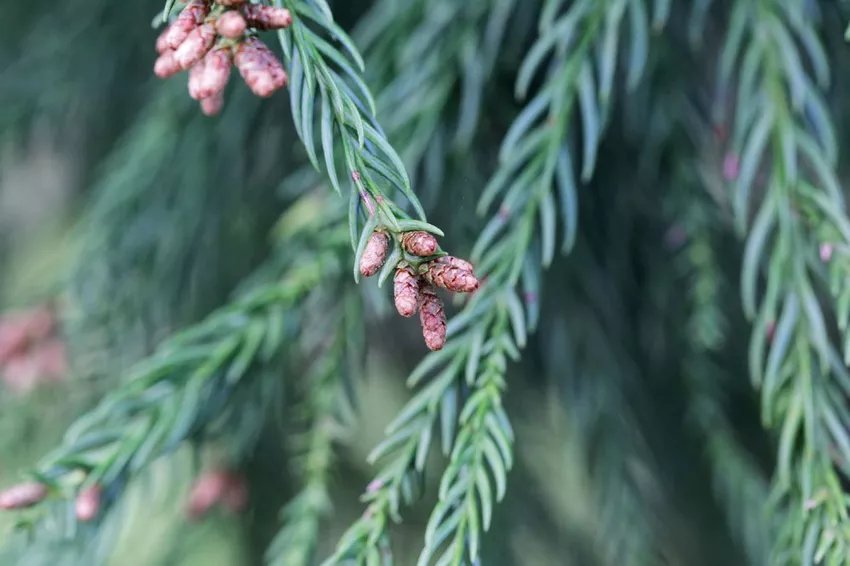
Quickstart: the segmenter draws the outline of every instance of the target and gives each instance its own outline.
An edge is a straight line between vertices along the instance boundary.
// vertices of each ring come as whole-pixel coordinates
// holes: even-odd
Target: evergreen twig
[[[401,502],[410,500],[427,457],[435,424],[439,419],[443,451],[451,458],[440,485],[440,500],[430,519],[419,564],[469,564],[478,559],[482,534],[489,528],[494,503],[503,497],[512,458],[513,433],[501,403],[508,361],[517,358],[537,320],[540,266],[547,266],[554,255],[555,193],[560,195],[565,227],[564,251],[570,249],[575,235],[576,213],[575,189],[568,145],[570,119],[576,103],[580,104],[585,142],[583,177],[589,180],[607,113],[617,55],[616,42],[625,8],[635,11],[632,27],[647,26],[645,7],[639,2],[577,2],[561,15],[562,1],[546,2],[540,22],[541,35],[528,54],[518,78],[517,94],[524,97],[534,75],[547,58],[553,59],[544,84],[514,122],[503,143],[500,167],[482,196],[478,209],[483,215],[499,195],[503,198],[499,212],[483,230],[472,253],[486,282],[449,326],[450,343],[444,350],[430,354],[410,376],[407,383],[412,387],[433,375],[387,428],[388,438],[370,454],[370,461],[388,457],[388,463],[379,471],[364,498],[370,503],[362,518],[349,528],[326,563],[370,563],[388,550],[387,521],[397,519]],[[593,47],[607,35],[616,41],[596,62],[604,78],[598,91],[594,74]],[[636,57],[630,67],[630,84],[637,85],[645,61]],[[645,34],[632,41],[645,54]],[[471,390],[457,406],[463,381]],[[514,289],[523,280],[525,305]],[[539,242],[534,241],[539,214]],[[543,261],[533,259],[538,248]]]
[[[741,279],[743,306],[748,318],[755,319],[750,346],[750,372],[754,384],[761,389],[763,424],[779,431],[778,457],[772,501],[785,517],[775,545],[772,564],[843,563],[850,552],[850,517],[843,483],[847,478],[850,443],[845,430],[850,418],[850,409],[843,400],[850,390],[849,374],[831,345],[824,311],[814,289],[822,269],[815,254],[819,237],[828,231],[836,239],[825,242],[838,251],[850,244],[850,225],[844,210],[844,199],[835,174],[837,143],[820,90],[829,84],[829,68],[809,3],[772,0],[738,1],[734,5],[720,63],[721,84],[728,85],[734,77],[738,83],[732,148],[741,165],[732,189],[732,205],[738,230],[748,234]],[[845,284],[848,264],[840,251],[831,269],[836,293],[840,328],[846,330],[848,292]],[[764,197],[751,225],[749,207],[762,175],[764,180]],[[757,300],[761,268],[767,276],[765,290]]]

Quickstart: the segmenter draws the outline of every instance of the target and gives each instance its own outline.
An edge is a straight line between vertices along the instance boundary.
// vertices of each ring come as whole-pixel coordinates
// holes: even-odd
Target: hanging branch
[[[358,314],[359,297],[348,291],[331,311],[331,320],[326,324],[312,324],[311,332],[321,344],[308,353],[314,361],[304,378],[304,400],[294,411],[310,420],[308,429],[293,439],[299,454],[295,457],[296,473],[302,483],[301,491],[286,505],[281,514],[282,527],[268,549],[265,558],[267,564],[285,566],[307,566],[311,564],[320,533],[320,524],[332,508],[328,488],[334,458],[333,446],[344,428],[339,420],[342,391],[342,376],[348,362],[351,325]]]
[[[387,459],[363,497],[370,504],[362,517],[343,536],[334,555],[324,564],[371,563],[390,550],[386,531],[388,520],[399,520],[399,505],[414,498],[438,419],[443,452],[451,458],[440,485],[440,500],[431,516],[419,565],[473,563],[479,555],[481,535],[489,528],[494,503],[503,497],[512,460],[513,432],[501,403],[508,360],[517,359],[538,316],[540,264],[546,267],[554,254],[555,210],[556,193],[560,195],[566,233],[564,251],[570,248],[576,231],[575,190],[567,141],[569,121],[575,102],[579,102],[585,129],[585,179],[591,174],[612,85],[596,90],[592,50],[604,37],[616,39],[622,18],[628,6],[633,27],[647,26],[644,7],[640,2],[577,2],[559,16],[562,1],[548,1],[541,17],[541,36],[531,49],[518,79],[518,94],[524,96],[535,72],[548,57],[553,60],[544,85],[514,122],[503,143],[500,166],[483,195],[478,210],[483,214],[500,194],[503,200],[497,216],[484,229],[472,253],[486,282],[449,326],[450,345],[426,358],[407,380],[411,388],[430,379],[387,428],[388,438],[371,453],[369,460]],[[607,51],[596,61],[603,75],[612,79],[616,56],[616,41],[613,52]],[[630,84],[636,84],[643,69],[643,59],[633,57]],[[633,34],[633,44],[646,52],[646,34]],[[522,279],[525,295],[525,306],[515,290]],[[458,407],[462,387],[471,389]],[[535,236],[538,214],[541,226],[537,242]],[[533,259],[542,251],[543,262]]]
[[[306,199],[308,206],[299,206],[301,229],[280,243],[279,256],[258,272],[250,287],[231,303],[208,316],[205,320],[165,341],[153,356],[136,365],[118,388],[107,394],[93,410],[79,418],[69,429],[60,447],[44,458],[29,475],[34,481],[0,494],[3,509],[33,508],[23,521],[30,524],[48,510],[47,505],[51,500],[64,499],[96,489],[100,517],[119,494],[126,481],[157,458],[176,449],[184,440],[197,438],[210,430],[224,414],[228,400],[250,385],[249,375],[271,361],[291,333],[298,330],[288,319],[313,289],[338,273],[347,237],[344,225],[339,224],[342,214],[326,216],[331,209],[310,195]]]
[[[850,376],[830,343],[825,314],[815,291],[823,270],[820,261],[829,261],[839,323],[847,341],[847,318],[850,295],[845,284],[850,266],[846,250],[850,244],[850,228],[835,171],[837,144],[821,93],[829,81],[829,66],[808,5],[770,0],[736,1],[721,59],[720,76],[722,85],[729,85],[735,72],[738,85],[731,159],[733,163],[732,203],[738,230],[748,234],[741,280],[744,312],[755,321],[750,346],[750,372],[755,386],[761,389],[763,424],[780,432],[773,500],[785,516],[771,563],[842,562],[850,549],[850,537],[847,495],[841,484],[848,479],[850,443],[845,430],[850,420],[850,410],[843,400],[850,391]],[[750,225],[750,208],[754,191],[763,189],[764,196]],[[758,299],[759,271],[766,274],[764,293]],[[745,53],[739,64],[735,61],[738,53]],[[820,259],[815,255],[821,241]]]

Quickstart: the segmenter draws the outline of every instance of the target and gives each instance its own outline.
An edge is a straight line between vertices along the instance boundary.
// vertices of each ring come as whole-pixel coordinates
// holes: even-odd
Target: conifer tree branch
[[[741,543],[751,564],[764,564],[768,561],[773,523],[763,512],[768,499],[768,482],[751,455],[736,437],[719,379],[723,371],[714,360],[726,344],[728,321],[723,311],[722,297],[726,295],[723,275],[715,253],[716,243],[712,228],[717,222],[705,197],[692,190],[688,190],[676,207],[678,227],[683,228],[687,242],[676,260],[681,273],[690,280],[689,287],[690,315],[687,329],[690,352],[683,362],[684,378],[690,394],[690,422],[705,441],[705,449],[712,471],[714,492],[719,502],[724,506],[728,524],[733,536]],[[677,177],[677,185],[690,188],[695,182],[692,174],[682,171]]]
[[[341,147],[344,166],[351,180],[349,219],[352,247],[356,250],[355,265],[359,264],[369,237],[377,227],[386,228],[397,242],[404,232],[419,230],[442,236],[442,231],[427,222],[425,212],[413,190],[405,166],[377,122],[374,98],[361,76],[365,68],[362,57],[349,36],[334,22],[332,13],[326,3],[320,0],[276,0],[277,4],[289,8],[295,17],[290,28],[278,32],[291,75],[290,95],[294,123],[312,164],[317,170],[321,168],[314,138],[317,122],[326,173],[336,192],[342,195],[342,184],[337,173],[337,141]],[[394,191],[403,194],[414,211],[416,218],[412,217],[393,201]],[[306,21],[312,22],[326,35],[342,45],[341,51],[310,28]],[[368,218],[360,230],[361,213]],[[355,267],[355,280],[360,277]]]
[[[363,497],[370,504],[362,518],[349,529],[325,564],[368,563],[388,551],[387,522],[398,517],[400,502],[409,500],[425,462],[438,419],[443,451],[451,458],[440,485],[440,500],[430,519],[419,566],[433,563],[457,565],[474,563],[479,556],[481,536],[489,527],[493,504],[502,498],[512,460],[513,431],[501,403],[508,361],[517,358],[537,320],[540,268],[547,266],[554,256],[555,192],[560,195],[566,234],[563,249],[570,249],[575,235],[576,197],[567,137],[574,105],[580,105],[585,137],[583,179],[589,180],[610,99],[621,19],[628,9],[633,12],[632,27],[648,26],[642,2],[576,2],[561,15],[562,1],[547,2],[541,18],[540,37],[528,53],[517,83],[517,94],[524,97],[534,74],[551,57],[551,67],[543,86],[514,122],[502,145],[500,166],[479,202],[479,213],[484,214],[498,197],[503,197],[499,213],[486,225],[472,253],[486,282],[449,326],[450,344],[442,351],[430,354],[407,379],[412,388],[432,376],[387,428],[388,438],[373,451],[369,460],[388,459]],[[631,61],[630,84],[638,83],[645,63],[639,56]],[[593,48],[606,37],[615,50],[605,50],[595,62]],[[594,61],[604,78],[598,91],[594,74]],[[466,386],[471,389],[458,408],[459,391]],[[527,301],[520,300],[516,288],[522,281]]]
[[[300,303],[314,288],[339,272],[347,240],[343,210],[334,217],[321,198],[309,194],[290,213],[299,217],[287,223],[295,227],[283,232],[278,255],[258,272],[245,290],[229,305],[209,315],[204,321],[181,332],[164,342],[153,356],[136,365],[124,383],[105,396],[98,406],[77,420],[68,431],[61,445],[41,460],[29,476],[47,488],[45,496],[30,510],[22,523],[32,524],[47,511],[51,500],[64,499],[95,485],[104,496],[99,506],[104,512],[118,496],[127,480],[157,458],[174,450],[185,440],[201,438],[221,417],[229,399],[250,384],[249,376],[275,357],[294,326],[287,319],[300,307]]]
[[[342,392],[341,381],[347,359],[347,332],[352,312],[348,305],[360,299],[348,291],[333,309],[332,329],[320,324],[320,331],[327,343],[320,347],[313,363],[304,380],[304,401],[296,411],[310,420],[308,430],[293,439],[299,454],[295,457],[296,474],[302,483],[302,488],[283,510],[281,516],[283,526],[266,551],[266,564],[284,566],[310,566],[320,534],[320,524],[332,508],[328,488],[334,458],[334,443],[340,437],[342,426],[339,420],[339,408]]]
[[[733,190],[733,210],[739,231],[748,233],[741,283],[745,314],[755,321],[750,347],[750,371],[754,384],[761,389],[763,422],[779,432],[778,459],[772,501],[784,517],[771,564],[789,564],[842,562],[850,551],[850,520],[845,490],[840,486],[847,477],[850,445],[844,429],[850,420],[850,410],[843,400],[850,388],[847,371],[831,345],[824,311],[815,290],[822,271],[815,253],[819,239],[829,235],[821,249],[821,260],[828,260],[837,249],[831,268],[834,284],[837,273],[845,281],[849,264],[843,255],[850,239],[843,197],[834,171],[837,154],[836,138],[820,91],[829,83],[829,68],[808,3],[765,0],[750,2],[739,0],[734,5],[720,69],[721,83],[728,85],[736,71],[738,84],[733,147],[741,162]],[[759,171],[764,171],[764,197],[750,226],[749,208]],[[833,285],[840,328],[846,333],[846,316],[842,296],[850,297],[844,285]],[[764,293],[757,300],[758,274],[763,269],[766,277]],[[738,66],[735,59],[738,51],[745,53]]]

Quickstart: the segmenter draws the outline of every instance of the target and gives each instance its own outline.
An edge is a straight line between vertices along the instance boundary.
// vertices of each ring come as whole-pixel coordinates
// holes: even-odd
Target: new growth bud
[[[223,93],[218,93],[208,98],[205,98],[200,101],[201,111],[207,116],[214,116],[220,113],[223,107],[224,101],[224,97]]]
[[[430,282],[439,287],[455,292],[471,293],[477,290],[479,286],[479,281],[471,271],[463,269],[447,263],[437,262],[430,262],[426,276]]]
[[[399,314],[404,317],[412,317],[417,311],[420,298],[419,282],[411,267],[404,266],[397,269],[394,278],[394,298],[395,306]]]
[[[34,482],[29,482],[14,486],[4,491],[0,492],[0,509],[7,510],[14,510],[27,508],[37,504],[44,500],[48,494],[48,490],[46,486],[40,483]]]
[[[436,294],[435,290],[430,284],[423,284],[420,288],[421,299],[419,306],[423,337],[427,347],[434,352],[440,350],[444,347],[446,340],[446,327],[447,323],[442,301]]]
[[[268,97],[287,84],[287,76],[281,64],[267,46],[257,38],[248,38],[236,48],[234,63],[248,86],[257,96]]]
[[[187,38],[193,30],[202,24],[209,13],[210,7],[208,2],[201,0],[191,0],[181,12],[173,23],[167,28],[163,34],[163,39],[157,42],[157,46],[161,45],[166,49],[176,50]]]
[[[248,25],[258,30],[275,30],[285,28],[292,24],[292,17],[290,11],[284,8],[269,6],[258,4],[246,4],[240,8],[247,21]]]
[[[424,257],[434,255],[439,249],[438,243],[435,237],[427,232],[418,231],[408,232],[403,234],[401,240],[403,248],[409,253],[417,256]]]
[[[216,22],[216,29],[221,36],[231,39],[236,39],[242,37],[247,28],[247,23],[244,17],[238,11],[227,11],[220,16]]]
[[[204,24],[192,30],[187,37],[174,53],[174,57],[181,70],[187,70],[201,61],[214,45],[216,37],[216,31],[212,24]]]
[[[361,258],[359,268],[361,274],[365,277],[373,276],[381,268],[385,261],[389,247],[389,238],[385,232],[375,231],[370,237]]]
[[[102,495],[102,491],[99,486],[91,486],[80,493],[75,502],[75,512],[78,519],[83,522],[87,522],[93,520],[99,514]]]

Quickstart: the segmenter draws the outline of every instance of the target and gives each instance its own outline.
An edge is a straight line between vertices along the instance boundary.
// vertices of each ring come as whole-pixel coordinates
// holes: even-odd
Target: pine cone
[[[27,508],[39,503],[45,499],[48,493],[47,487],[40,483],[30,482],[17,485],[4,491],[0,492],[0,509],[7,510],[11,510]]]
[[[227,11],[220,16],[216,22],[216,29],[221,36],[232,39],[236,39],[242,37],[247,28],[247,23],[244,17],[238,11]]]
[[[197,99],[206,99],[220,93],[225,89],[231,71],[232,63],[232,56],[230,50],[226,48],[219,48],[209,52],[198,66],[202,66],[202,71],[198,85]]]
[[[448,255],[439,258],[436,260],[437,262],[449,265],[470,273],[474,273],[474,266],[468,261]]]
[[[259,30],[275,30],[285,28],[292,24],[292,16],[289,10],[284,8],[255,4],[246,4],[239,9],[244,15],[249,26]]]
[[[195,65],[189,70],[188,77],[187,86],[190,97],[196,100],[199,100],[203,98],[200,94],[201,85],[206,67],[206,56],[199,63]]]
[[[479,288],[479,281],[472,272],[462,269],[450,264],[438,262],[430,262],[428,266],[427,277],[436,286],[444,288],[454,292],[461,292],[468,293],[473,292]]]
[[[99,486],[93,486],[86,489],[79,494],[75,502],[75,512],[78,519],[83,522],[87,522],[93,520],[99,513],[102,495],[102,492]]]
[[[161,54],[170,49],[168,43],[171,27],[169,26],[164,29],[157,38],[155,46],[157,53]]]
[[[213,24],[204,24],[193,29],[185,40],[174,53],[174,57],[181,70],[188,70],[202,60],[214,45],[216,38],[216,32]]]
[[[196,480],[189,497],[187,512],[190,518],[197,519],[204,515],[224,497],[229,487],[230,480],[229,475],[226,471],[220,470],[214,470],[203,474]]]
[[[181,70],[174,56],[174,51],[169,49],[162,53],[155,63],[154,70],[155,75],[160,78],[165,79],[175,75],[181,71]]]
[[[236,48],[234,63],[248,86],[256,95],[264,98],[271,96],[274,92],[287,84],[287,76],[282,66],[273,53],[263,42],[256,38],[248,38]]]
[[[422,327],[423,337],[428,348],[433,351],[441,350],[445,344],[446,340],[446,325],[447,323],[442,301],[436,294],[435,289],[429,284],[420,285],[420,290],[421,298],[419,307],[420,311],[420,319]]]
[[[359,268],[361,274],[365,277],[374,276],[385,262],[389,246],[389,239],[386,233],[379,231],[374,231],[367,242],[363,255],[361,257]]]
[[[210,9],[209,2],[202,0],[191,0],[181,12],[175,20],[164,32],[165,38],[161,41],[165,48],[174,50],[178,49],[187,38],[193,30],[202,24],[209,13]]]
[[[200,102],[202,112],[207,116],[214,116],[219,114],[223,107],[224,101],[224,97],[223,93],[217,93],[210,97],[202,99]]]
[[[405,266],[397,269],[394,278],[394,300],[396,308],[399,314],[404,317],[411,317],[416,313],[420,299],[419,281],[414,272],[410,267]]]
[[[427,232],[418,231],[408,232],[403,234],[401,239],[402,245],[406,251],[416,256],[425,257],[433,255],[437,252],[439,248],[438,243],[435,237]]]

